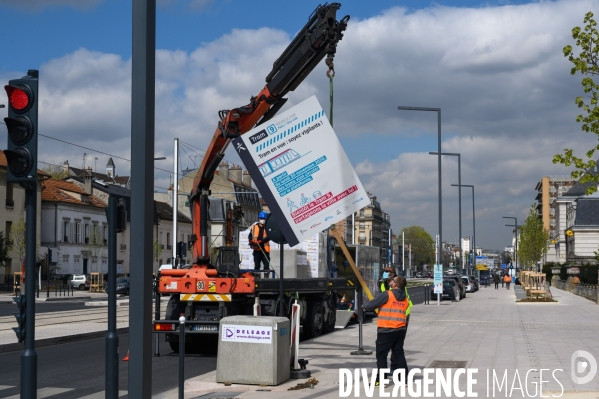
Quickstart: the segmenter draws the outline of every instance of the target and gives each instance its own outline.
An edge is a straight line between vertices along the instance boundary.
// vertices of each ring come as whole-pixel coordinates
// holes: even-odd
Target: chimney
[[[84,190],[87,194],[92,195],[93,195],[92,179],[92,168],[87,168],[84,174]]]
[[[168,205],[172,207],[173,205],[173,196],[174,192],[172,184],[171,186],[169,186],[167,194],[167,201]]]
[[[63,164],[63,169],[65,173],[69,173],[69,169],[70,167],[67,159]]]
[[[228,179],[229,173],[229,167],[228,162],[222,162],[219,167],[219,174],[222,178],[227,179]]]
[[[250,175],[248,171],[245,171],[244,170],[242,180],[243,178],[243,183],[248,186],[251,187],[252,180]]]
[[[229,176],[231,180],[241,183],[242,181],[242,170],[240,166],[234,165],[229,169]]]

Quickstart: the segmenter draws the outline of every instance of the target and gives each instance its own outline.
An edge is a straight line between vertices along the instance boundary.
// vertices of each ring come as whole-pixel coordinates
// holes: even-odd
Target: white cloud
[[[397,110],[398,105],[442,107],[443,152],[461,152],[462,184],[475,184],[477,229],[477,242],[486,247],[503,248],[512,236],[500,217],[513,215],[523,219],[535,197],[535,184],[543,175],[568,174],[569,170],[551,163],[552,156],[568,146],[583,150],[597,142],[595,137],[583,135],[575,121],[577,110],[573,98],[581,94],[580,77],[570,77],[570,66],[560,50],[571,41],[570,28],[581,24],[585,13],[598,3],[589,0],[547,1],[518,6],[467,8],[436,7],[409,13],[399,6],[367,20],[351,20],[335,60],[335,129],[339,136],[369,136],[373,147],[385,148],[389,135],[400,135],[417,144],[423,138],[436,137],[436,119],[431,115]],[[164,48],[156,52],[156,156],[168,156],[158,167],[171,170],[173,137],[206,149],[218,123],[217,111],[244,105],[260,91],[273,63],[291,40],[285,32],[264,28],[256,30],[236,30],[212,42],[204,43],[191,53]],[[41,69],[40,132],[126,158],[130,157],[131,62],[114,55],[81,49],[69,55],[48,61]],[[390,215],[395,232],[411,224],[423,225],[433,236],[437,230],[437,159],[427,153],[437,148],[414,149],[397,147],[395,158],[385,162],[367,155],[355,166],[367,188],[376,195]],[[443,157],[443,182],[444,238],[457,242],[457,189],[449,185],[457,182],[457,165],[454,157]],[[314,94],[328,111],[328,83],[323,62],[290,97],[289,107]],[[44,139],[40,159],[60,163],[67,158],[80,165],[84,150]],[[471,190],[463,189],[463,235],[471,235]],[[156,186],[165,187],[169,184],[168,172],[156,171]],[[116,160],[119,174],[129,174],[129,164]],[[182,166],[191,166],[189,158],[183,153]],[[104,165],[108,157],[101,156],[98,163]],[[226,158],[237,159],[231,151]]]

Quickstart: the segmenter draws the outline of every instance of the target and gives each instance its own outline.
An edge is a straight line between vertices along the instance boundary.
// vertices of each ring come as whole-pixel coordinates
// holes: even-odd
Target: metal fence
[[[577,284],[573,284],[569,278],[567,281],[563,280],[554,280],[553,284],[556,288],[564,290],[586,298],[595,302],[599,303],[599,298],[598,300],[599,292],[599,286],[593,285]]]

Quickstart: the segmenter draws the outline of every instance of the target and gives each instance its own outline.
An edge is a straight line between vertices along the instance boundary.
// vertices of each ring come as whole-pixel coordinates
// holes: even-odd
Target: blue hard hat
[[[268,215],[266,212],[262,211],[258,214],[258,218],[261,219],[266,219]]]

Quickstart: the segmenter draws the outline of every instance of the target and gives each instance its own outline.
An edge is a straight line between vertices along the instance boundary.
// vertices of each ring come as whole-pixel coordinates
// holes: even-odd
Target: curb
[[[90,300],[93,298],[89,296],[73,296],[71,297],[56,297],[40,298],[36,298],[36,302],[46,302],[63,301],[84,300]]]
[[[34,347],[37,348],[54,345],[100,338],[105,337],[107,333],[107,330],[103,331],[98,331],[65,336],[42,339],[34,341]],[[0,353],[19,351],[23,350],[24,346],[24,343],[13,343],[11,344],[0,345]],[[129,327],[123,327],[116,330],[117,335],[126,334],[129,332]]]

